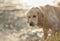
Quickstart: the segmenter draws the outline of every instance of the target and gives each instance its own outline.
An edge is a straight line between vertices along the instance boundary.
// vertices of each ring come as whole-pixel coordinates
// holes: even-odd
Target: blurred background
[[[52,5],[55,4],[56,5],[59,1],[60,3],[60,0],[0,0],[0,41],[26,41],[28,39],[29,40],[35,38],[36,40],[38,36],[39,39],[43,39],[43,32],[39,32],[41,31],[43,30],[39,30],[39,31],[36,29],[34,30],[33,28],[33,30],[28,27],[26,23],[25,16],[25,12],[30,8],[35,6],[39,6],[48,4]]]

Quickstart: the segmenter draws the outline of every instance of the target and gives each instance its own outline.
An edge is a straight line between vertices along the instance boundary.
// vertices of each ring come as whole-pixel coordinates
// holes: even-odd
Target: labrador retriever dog
[[[60,27],[60,7],[58,6],[45,5],[43,6],[37,7],[33,7],[27,11],[26,16],[28,25],[32,27],[38,26],[39,28],[43,28],[45,37],[45,40],[47,38],[49,29],[51,29],[53,33],[54,34],[59,31]]]

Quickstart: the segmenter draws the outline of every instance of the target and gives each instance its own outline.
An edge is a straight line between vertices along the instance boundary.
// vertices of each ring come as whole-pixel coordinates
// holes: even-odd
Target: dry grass
[[[33,38],[29,40],[26,41],[60,41],[60,33],[58,34],[54,35],[56,36],[51,36],[46,39],[47,40],[42,40],[38,38]]]

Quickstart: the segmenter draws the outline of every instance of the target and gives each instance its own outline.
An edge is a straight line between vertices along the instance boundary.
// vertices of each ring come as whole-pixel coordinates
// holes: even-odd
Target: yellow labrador
[[[33,7],[27,12],[26,17],[27,15],[27,22],[29,26],[33,27],[38,26],[39,28],[43,28],[44,32],[45,38],[47,38],[49,29],[51,29],[53,32],[54,33],[57,31],[59,31],[60,25],[59,27],[60,23],[60,7],[56,6],[47,5],[38,7]]]

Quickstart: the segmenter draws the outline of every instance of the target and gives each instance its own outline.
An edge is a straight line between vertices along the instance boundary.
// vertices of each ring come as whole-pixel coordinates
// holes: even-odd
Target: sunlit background
[[[17,4],[15,3],[22,4],[29,7],[38,6],[44,5],[48,4],[53,5],[53,3],[60,2],[60,0],[12,0],[12,3]]]
[[[9,0],[7,1],[7,0],[4,2],[9,2],[8,1],[14,4],[21,4],[19,5],[24,7],[24,8],[28,7],[39,6],[48,4],[52,5],[57,2],[60,2],[60,0]],[[18,6],[17,6],[18,8],[20,7]]]
[[[47,4],[53,4],[53,0],[21,0],[22,2],[23,3],[24,3],[30,7],[37,6],[39,6]]]

